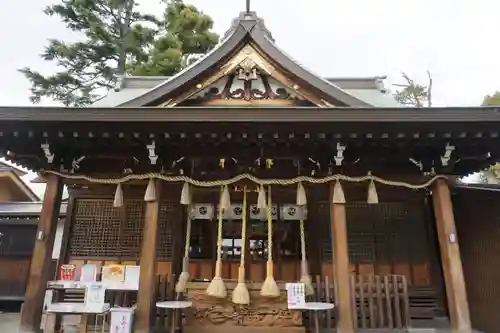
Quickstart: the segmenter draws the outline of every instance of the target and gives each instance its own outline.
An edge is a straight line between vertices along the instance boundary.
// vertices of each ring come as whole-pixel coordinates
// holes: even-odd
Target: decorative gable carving
[[[171,107],[175,106],[212,105],[219,105],[242,106],[246,105],[265,106],[289,106],[293,105],[310,106],[324,106],[324,101],[316,98],[310,93],[303,90],[279,71],[249,44],[244,47],[226,63],[222,66],[218,72],[199,84],[192,90],[167,102],[162,106]]]

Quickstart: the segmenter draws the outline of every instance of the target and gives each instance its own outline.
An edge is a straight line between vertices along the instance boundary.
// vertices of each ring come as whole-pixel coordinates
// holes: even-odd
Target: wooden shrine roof
[[[85,107],[81,108],[54,107],[0,107],[0,122],[108,122],[124,123],[133,122],[184,122],[188,123],[205,122],[245,122],[266,123],[270,122],[291,123],[299,122],[310,123],[321,122],[350,123],[415,123],[414,130],[423,129],[424,123],[432,124],[438,122],[445,127],[450,125],[445,123],[490,124],[498,125],[500,121],[500,107],[443,107],[421,108],[356,108],[276,107],[180,107],[167,109],[158,107],[112,108]]]
[[[291,75],[295,81],[311,87],[320,98],[334,105],[342,105],[356,107],[370,107],[370,104],[351,94],[325,79],[314,74],[300,65],[277,47],[271,34],[264,25],[264,21],[257,16],[255,12],[242,12],[233,22],[232,26],[226,33],[217,46],[193,64],[165,81],[156,87],[133,99],[125,102],[119,106],[133,107],[157,105],[169,94],[200,83],[205,73],[212,69],[216,69],[236,51],[246,45],[253,45],[275,63],[279,67]]]
[[[38,202],[6,202],[0,203],[0,219],[19,217],[37,217],[40,215],[42,207],[42,201]],[[61,203],[59,217],[65,217],[67,210],[67,202]]]
[[[298,156],[321,160],[323,167],[336,157],[338,144],[346,145],[345,160],[373,171],[377,163],[380,170],[391,168],[416,167],[408,160],[421,161],[427,170],[432,166],[439,166],[447,146],[453,146],[450,162],[446,168],[438,168],[438,172],[461,175],[477,171],[500,160],[500,109],[492,107],[456,108],[279,108],[161,108],[157,107],[127,108],[65,108],[43,107],[2,107],[0,111],[0,151],[9,160],[36,171],[49,168],[59,168],[59,164],[48,163],[46,153],[40,145],[48,144],[51,152],[64,159],[65,169],[71,169],[72,160],[87,156],[81,164],[91,168],[79,170],[88,172],[108,167],[107,172],[122,172],[127,158],[138,160],[144,173],[159,166],[149,166],[147,146],[154,142],[159,156],[169,160],[168,164],[182,156],[218,160],[222,156],[240,159],[259,157],[263,152],[278,159],[282,156]],[[361,157],[362,163],[355,162]]]

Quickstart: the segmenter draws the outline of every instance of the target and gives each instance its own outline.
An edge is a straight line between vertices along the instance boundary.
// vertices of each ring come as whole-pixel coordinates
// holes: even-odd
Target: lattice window
[[[143,235],[143,231],[145,218],[145,204],[143,200],[130,200],[126,202],[126,219],[122,234],[122,257],[139,258]]]
[[[173,254],[173,245],[172,224],[176,222],[179,226],[183,225],[181,218],[181,210],[179,204],[167,203],[162,203],[160,208],[159,219],[158,232],[159,234],[157,248],[157,252],[158,260],[172,260]]]
[[[70,243],[70,255],[78,257],[119,257],[121,254],[120,233],[122,220],[120,210],[113,207],[113,201],[110,199],[99,200],[79,199],[75,201],[74,219]]]
[[[348,232],[349,254],[351,263],[382,262],[410,262],[426,261],[428,257],[426,242],[427,237],[425,224],[426,220],[423,214],[424,206],[412,203],[397,202],[381,203],[374,205],[359,202],[355,203],[346,203],[346,209]],[[323,236],[322,245],[322,257],[327,260],[332,258],[331,247],[329,215],[328,205],[321,205],[317,215],[321,222]]]
[[[72,232],[70,240],[70,256],[75,257],[99,257],[129,260],[139,260],[145,220],[145,203],[141,200],[126,200],[124,209],[114,208],[112,199],[97,200],[93,199],[77,199],[75,203]],[[172,258],[173,248],[173,241],[170,223],[179,222],[179,206],[171,203],[161,203],[158,225],[158,242],[157,251],[159,260],[168,260]]]

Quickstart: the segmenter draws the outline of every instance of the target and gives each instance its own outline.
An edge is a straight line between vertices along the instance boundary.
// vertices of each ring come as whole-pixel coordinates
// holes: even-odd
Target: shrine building
[[[193,303],[176,326],[182,332],[313,332],[315,325],[312,312],[288,309],[286,283],[303,281],[308,300],[334,304],[335,308],[321,313],[318,320],[323,332],[408,331],[415,328],[448,329],[454,332],[499,331],[500,288],[497,283],[499,193],[493,189],[461,185],[457,179],[492,165],[500,158],[500,111],[492,107],[453,107],[407,108],[398,104],[384,85],[384,77],[325,78],[309,71],[282,51],[261,18],[251,11],[241,13],[213,50],[173,77],[145,77],[123,76],[114,90],[91,107],[0,107],[0,151],[7,160],[39,173],[47,182],[21,317],[21,332],[34,332],[39,328],[47,282],[56,279],[49,269],[64,185],[68,187],[69,197],[58,264],[95,264],[99,267],[112,263],[140,265],[139,289],[111,297],[116,304],[136,304],[134,333],[147,333],[172,324],[168,314],[154,305],[159,300],[185,299]]]

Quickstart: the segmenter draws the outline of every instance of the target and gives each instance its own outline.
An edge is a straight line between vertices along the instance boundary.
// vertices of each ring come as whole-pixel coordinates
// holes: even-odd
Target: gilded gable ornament
[[[252,59],[248,57],[241,63],[240,64],[238,70],[237,68],[238,78],[240,80],[249,81],[258,79],[256,64]]]

